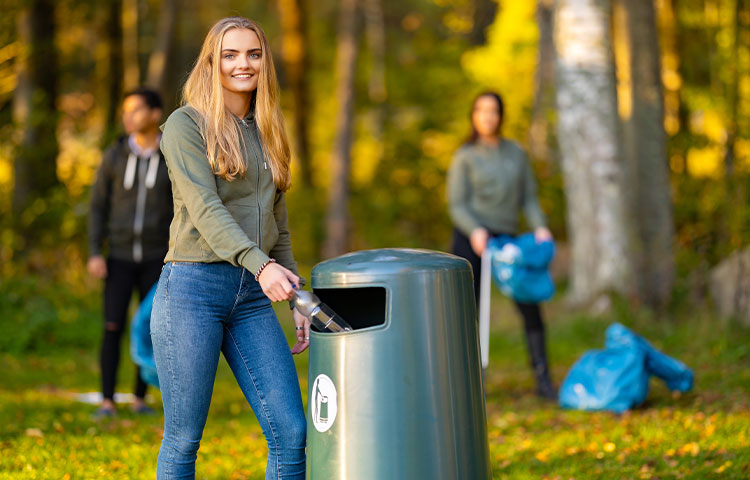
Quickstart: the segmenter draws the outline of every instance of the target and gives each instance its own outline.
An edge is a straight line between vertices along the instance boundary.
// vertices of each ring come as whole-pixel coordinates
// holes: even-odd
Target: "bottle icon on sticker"
[[[320,432],[324,432],[331,428],[335,419],[337,411],[336,393],[336,389],[330,378],[322,374],[315,379],[312,390],[312,400],[311,404],[312,410],[312,418],[315,428]]]

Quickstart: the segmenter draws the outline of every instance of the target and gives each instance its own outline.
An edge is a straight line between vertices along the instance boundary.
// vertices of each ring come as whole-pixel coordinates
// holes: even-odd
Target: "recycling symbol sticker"
[[[313,384],[312,389],[311,411],[313,424],[318,432],[325,432],[331,428],[335,420],[337,412],[337,393],[336,388],[332,380],[326,374],[319,374],[316,378]]]

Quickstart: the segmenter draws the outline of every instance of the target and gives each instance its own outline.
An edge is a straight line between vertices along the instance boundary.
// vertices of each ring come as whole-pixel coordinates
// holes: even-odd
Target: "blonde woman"
[[[300,280],[291,247],[284,193],[290,186],[289,148],[279,107],[278,86],[267,40],[259,25],[245,18],[233,17],[220,20],[211,29],[183,90],[184,106],[172,113],[163,128],[162,146],[172,184],[175,215],[171,225],[169,249],[155,295],[151,329],[156,363],[164,405],[164,434],[157,465],[157,479],[194,478],[196,457],[210,404],[219,353],[223,353],[262,428],[269,446],[266,479],[304,479],[306,424],[297,375],[291,354],[302,353],[309,345],[309,321],[295,312],[297,343],[290,349],[270,303],[290,299]]]

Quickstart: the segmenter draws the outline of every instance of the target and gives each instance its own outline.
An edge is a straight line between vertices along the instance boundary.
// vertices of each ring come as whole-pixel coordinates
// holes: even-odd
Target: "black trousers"
[[[122,336],[126,326],[128,309],[134,289],[137,289],[140,301],[144,298],[150,289],[158,280],[163,264],[161,259],[138,263],[109,258],[107,258],[107,277],[105,281],[104,298],[104,311],[105,321],[100,359],[100,363],[102,378],[102,392],[105,399],[113,400],[121,351]],[[137,398],[145,397],[147,384],[140,378],[140,372],[137,367],[134,392]]]
[[[477,256],[471,246],[469,238],[457,229],[454,228],[452,250],[453,254],[464,258],[470,262],[474,275],[474,289],[475,299],[478,305],[479,298],[481,271],[481,257]],[[525,331],[527,335],[531,332],[544,332],[544,327],[541,312],[538,304],[534,303],[522,303],[514,300],[517,309],[523,318]],[[499,236],[503,232],[490,232],[490,236]]]

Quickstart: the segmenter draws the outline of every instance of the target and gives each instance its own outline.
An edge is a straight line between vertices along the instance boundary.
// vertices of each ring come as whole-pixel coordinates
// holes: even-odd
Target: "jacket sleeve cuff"
[[[256,247],[253,247],[238,259],[240,264],[254,275],[259,271],[262,265],[270,259],[263,251]]]
[[[528,224],[534,229],[542,227],[547,227],[546,218],[543,212],[537,207],[535,208],[531,208],[527,211],[526,216]]]

